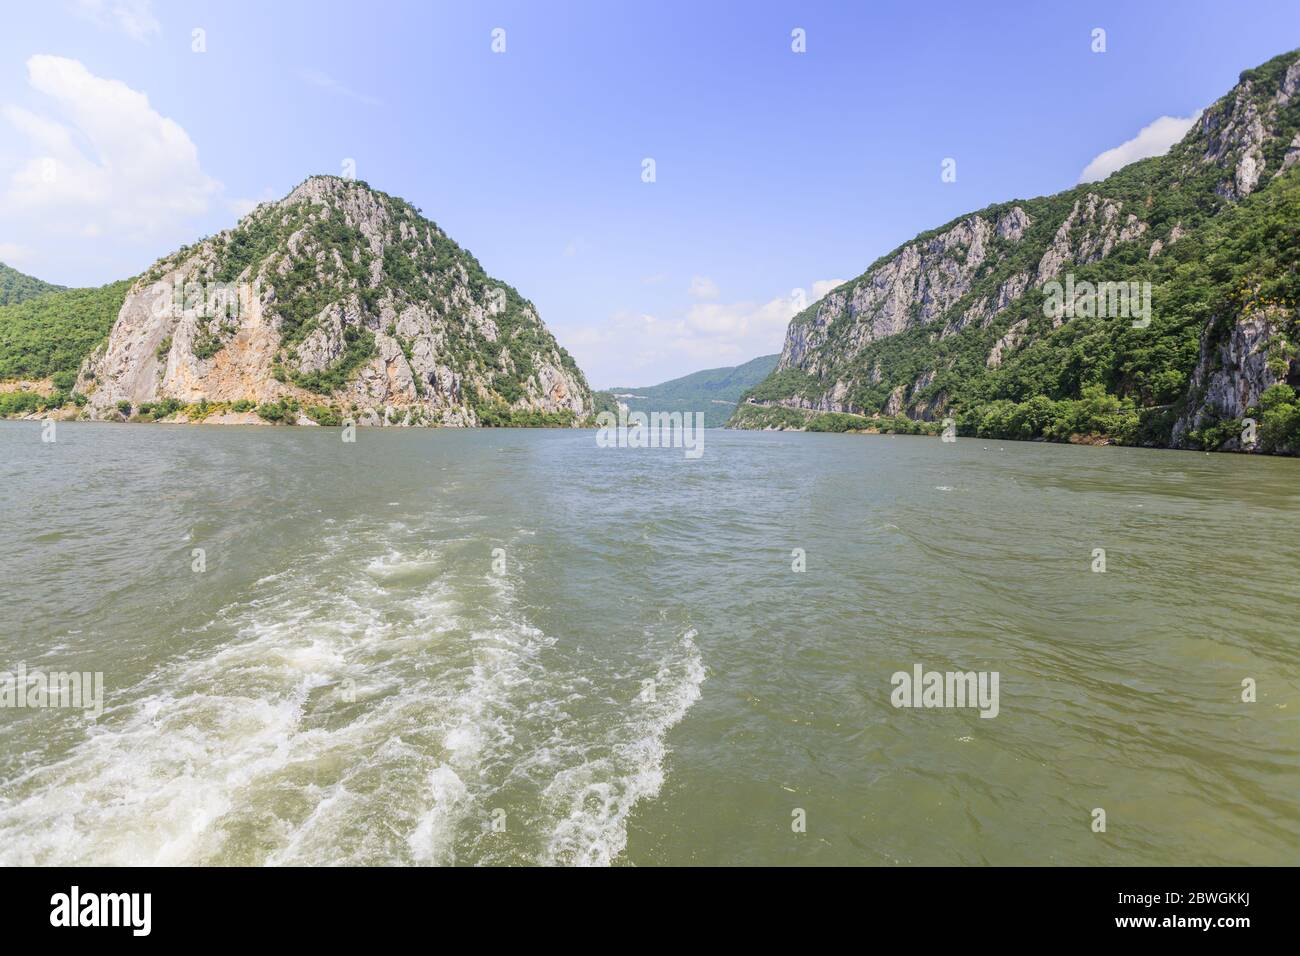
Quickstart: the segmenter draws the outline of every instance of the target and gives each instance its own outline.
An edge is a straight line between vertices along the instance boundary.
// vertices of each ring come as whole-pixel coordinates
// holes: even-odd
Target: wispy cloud
[[[7,148],[0,181],[0,237],[21,241],[21,248],[5,247],[3,258],[32,275],[69,285],[91,284],[136,274],[159,254],[194,239],[204,218],[220,198],[221,185],[201,167],[197,148],[183,127],[156,111],[145,94],[118,81],[93,74],[78,60],[39,54],[26,62],[29,84],[35,94],[32,105],[0,104],[0,140]]]
[[[702,299],[715,299],[719,297],[720,291],[717,285],[711,278],[697,275],[692,278],[688,291],[693,298]]]
[[[274,200],[276,198],[270,186],[264,188],[261,198],[238,197],[225,200],[226,207],[238,217],[242,219],[246,215],[254,210],[261,203]]]
[[[781,350],[788,323],[803,305],[812,303],[844,280],[834,279],[811,283],[812,294],[783,296],[764,301],[751,300],[731,302],[697,301],[675,316],[664,317],[637,310],[617,311],[604,325],[565,331],[565,344],[578,354],[580,364],[592,371],[595,379],[606,385],[641,386],[708,367],[734,365]]]
[[[338,80],[322,71],[314,69],[305,69],[300,72],[301,79],[307,83],[318,88],[350,100],[369,106],[382,106],[382,101],[375,97],[355,90]]]
[[[53,236],[96,236],[110,233],[120,239],[143,240],[170,234],[176,227],[208,211],[210,202],[222,187],[200,167],[197,148],[181,125],[153,110],[147,96],[121,82],[92,74],[79,60],[37,54],[26,63],[30,87],[47,98],[53,112],[45,116],[14,105],[0,106],[0,113],[25,141],[27,157],[11,175],[3,196],[6,218],[23,219],[27,229]]]
[[[1142,159],[1164,154],[1187,133],[1201,115],[1200,110],[1192,116],[1185,118],[1162,116],[1141,129],[1135,137],[1096,156],[1085,168],[1079,178],[1079,183],[1095,182],[1106,178],[1118,169]]]
[[[72,7],[78,14],[107,28],[115,28],[135,40],[147,43],[152,37],[161,33],[161,25],[153,12],[151,0],[73,0]]]
[[[815,302],[819,300],[835,288],[847,281],[843,279],[832,279],[828,280],[817,280],[813,282],[812,289],[811,302]]]

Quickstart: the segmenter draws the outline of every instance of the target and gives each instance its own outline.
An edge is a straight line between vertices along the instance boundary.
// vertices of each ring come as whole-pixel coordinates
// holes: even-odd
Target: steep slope
[[[1298,403],[1296,275],[1300,260],[1296,213],[1300,184],[1300,55],[1291,51],[1241,75],[1239,85],[1209,108],[1168,155],[1132,164],[1100,183],[1084,184],[1053,196],[997,204],[914,238],[791,320],[777,370],[747,395],[730,423],[738,427],[804,427],[821,413],[838,413],[830,427],[899,427],[953,416],[961,432],[1016,438],[1101,435],[1117,441],[1193,447],[1236,447],[1243,417]],[[1149,323],[1084,293],[1084,284],[1149,283]],[[1272,429],[1261,449],[1279,452],[1300,447],[1300,430]],[[1057,282],[1076,296],[1067,304]]]
[[[489,424],[572,424],[591,411],[591,393],[581,372],[541,322],[533,306],[512,287],[489,277],[476,260],[409,204],[356,181],[320,176],[308,179],[282,201],[261,205],[231,229],[164,258],[132,285],[106,343],[88,358],[78,383],[92,417],[116,417],[133,410],[219,404],[270,407],[291,420],[299,409],[314,409],[313,418],[333,421],[351,414],[361,423],[468,425]]]
[[[127,280],[95,289],[70,289],[55,291],[15,304],[0,307],[0,379],[61,377],[70,388],[86,355],[106,338],[121,308],[131,281]]]
[[[720,427],[727,422],[742,394],[766,378],[776,366],[779,356],[774,354],[757,358],[738,366],[703,370],[653,386],[638,388],[614,388],[609,391],[632,411],[687,412],[703,412],[706,427]]]
[[[47,283],[18,271],[0,261],[0,307],[30,300],[48,293],[62,290],[64,287]]]

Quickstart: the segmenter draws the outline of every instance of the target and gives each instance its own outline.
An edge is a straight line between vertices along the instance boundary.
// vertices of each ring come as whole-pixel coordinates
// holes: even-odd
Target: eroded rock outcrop
[[[1284,436],[1300,398],[1300,303],[1292,280],[1300,264],[1293,231],[1300,209],[1300,53],[1291,51],[1243,73],[1237,85],[1203,112],[1168,154],[1139,161],[1098,182],[1081,184],[1056,195],[999,204],[954,220],[901,246],[791,320],[776,371],[742,398],[730,423],[737,427],[805,427],[810,413],[832,412],[931,420],[955,412],[970,427],[1011,429],[1014,437],[1058,437],[1075,423],[1068,410],[1088,392],[1094,427],[1122,430],[1121,440],[1145,444],[1219,446],[1233,423],[1250,414],[1272,414],[1267,451],[1300,447],[1300,434]],[[861,427],[859,423],[827,421],[826,428]]]
[[[1269,387],[1283,381],[1284,377],[1270,361],[1269,346],[1277,340],[1289,317],[1282,309],[1258,309],[1230,324],[1216,321],[1208,324],[1202,337],[1198,361],[1191,378],[1188,403],[1173,427],[1172,437],[1174,446],[1183,446],[1189,433],[1212,421],[1243,419],[1249,410],[1258,406],[1260,398]]]
[[[266,403],[289,399],[374,423],[472,425],[488,417],[533,412],[579,419],[592,411],[592,394],[575,363],[545,328],[533,307],[511,287],[486,275],[477,261],[407,203],[350,180],[321,176],[306,180],[281,202],[263,204],[233,228],[159,261],[129,292],[107,342],[86,361],[78,384],[94,417],[115,416],[120,402],[136,407],[161,400]]]

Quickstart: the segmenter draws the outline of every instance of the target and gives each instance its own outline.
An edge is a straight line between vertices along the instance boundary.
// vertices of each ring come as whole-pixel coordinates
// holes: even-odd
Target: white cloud
[[[842,279],[834,279],[830,280],[816,280],[812,285],[812,294],[811,301],[815,302],[821,299],[828,293],[846,281]]]
[[[152,36],[160,34],[161,26],[152,10],[151,0],[74,0],[74,9],[81,15],[105,27],[115,28],[138,41],[147,43]]]
[[[17,263],[22,261],[26,258],[27,252],[24,247],[14,243],[0,243],[0,261],[12,266]]]
[[[256,199],[244,198],[234,198],[226,201],[226,206],[237,218],[241,219],[256,208],[261,202]]]
[[[300,72],[301,78],[306,82],[321,89],[368,106],[379,106],[383,103],[377,98],[357,91],[320,70],[308,69]]]
[[[705,368],[734,365],[781,350],[789,321],[800,309],[800,297],[790,294],[765,301],[695,302],[677,317],[665,318],[633,310],[617,312],[604,326],[566,330],[562,339],[596,381],[604,385],[632,387],[652,384]],[[819,280],[811,284],[814,294],[809,303],[843,280]]]
[[[154,111],[146,95],[118,81],[96,76],[77,60],[40,54],[26,60],[29,85],[49,103],[38,112],[10,104],[0,107],[0,116],[15,132],[13,157],[0,175],[0,228],[10,236],[20,236],[34,264],[52,275],[66,275],[78,260],[100,262],[98,269],[137,271],[164,246],[193,239],[196,219],[207,213],[222,187],[200,167],[197,148],[182,126]],[[133,244],[149,244],[146,249],[132,248]]]
[[[264,188],[260,198],[237,197],[225,200],[224,206],[229,210],[239,219],[251,212],[259,205],[265,202],[272,201],[276,198],[270,186]]]
[[[1136,137],[1099,154],[1086,166],[1079,178],[1080,183],[1100,181],[1119,169],[1138,160],[1164,154],[1184,136],[1201,115],[1200,111],[1187,118],[1167,116],[1160,117],[1140,130]]]
[[[693,297],[699,299],[714,299],[719,297],[720,291],[717,285],[711,278],[702,276],[694,276],[691,281],[687,292]]]

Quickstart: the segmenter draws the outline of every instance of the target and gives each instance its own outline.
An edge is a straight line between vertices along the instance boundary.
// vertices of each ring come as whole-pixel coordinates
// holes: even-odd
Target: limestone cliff
[[[1154,445],[1232,448],[1233,423],[1258,412],[1271,387],[1269,402],[1299,409],[1300,347],[1295,281],[1300,255],[1293,222],[1300,199],[1300,52],[1291,52],[1243,73],[1236,87],[1200,114],[1188,133],[1167,155],[1133,163],[1101,182],[1083,184],[1053,196],[1002,203],[965,216],[905,243],[792,319],[776,371],[744,397],[730,423],[737,427],[807,427],[813,416],[831,413],[928,422],[952,416],[964,433],[1065,439],[1081,430],[1105,432],[1118,440]],[[1150,315],[1134,322],[1126,300],[1103,300],[1091,291],[1118,287],[1149,295]],[[1106,413],[1079,418],[1070,403],[1086,399]],[[1060,284],[1071,290],[1067,309],[1052,305]],[[1267,450],[1297,450],[1293,439],[1274,441]]]
[[[235,227],[160,260],[129,291],[106,343],[86,359],[78,383],[92,417],[120,417],[121,410],[163,401],[256,404],[288,401],[298,407],[323,407],[365,423],[464,425],[511,421],[512,416],[532,414],[574,423],[592,411],[592,395],[580,370],[514,288],[488,276],[474,257],[407,203],[352,180],[318,175],[307,180],[281,201],[261,205]]]

